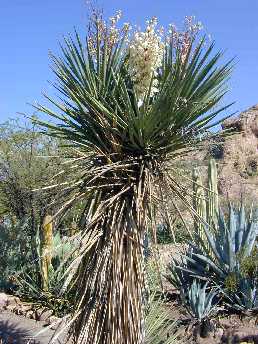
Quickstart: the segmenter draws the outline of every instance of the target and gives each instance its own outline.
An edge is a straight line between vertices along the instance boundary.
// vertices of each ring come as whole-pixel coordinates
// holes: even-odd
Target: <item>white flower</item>
[[[157,20],[158,19],[154,18],[147,22],[147,26],[145,31],[136,31],[132,40],[129,44],[129,72],[131,76],[134,83],[135,87],[139,100],[139,104],[142,104],[142,100],[146,94],[149,90],[150,84],[153,77],[154,77],[151,88],[150,92],[152,97],[158,90],[158,84],[157,79],[154,78],[158,75],[157,70],[162,64],[163,55],[164,51],[164,45],[161,38],[162,32],[156,32]]]
[[[142,99],[139,99],[138,103],[137,104],[139,109],[143,104],[143,103]]]

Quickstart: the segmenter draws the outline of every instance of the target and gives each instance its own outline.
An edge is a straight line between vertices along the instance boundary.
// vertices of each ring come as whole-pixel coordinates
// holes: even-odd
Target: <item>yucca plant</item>
[[[37,109],[53,118],[54,122],[40,122],[46,129],[45,133],[65,139],[74,149],[76,155],[69,160],[75,178],[58,187],[69,198],[59,211],[64,211],[79,201],[85,200],[83,232],[88,234],[95,230],[99,234],[95,244],[83,257],[75,276],[76,290],[76,306],[71,331],[76,343],[131,344],[142,343],[145,331],[144,326],[145,285],[143,255],[143,240],[147,228],[153,228],[148,223],[148,218],[156,201],[156,190],[172,190],[175,197],[185,200],[185,189],[169,171],[168,163],[185,154],[205,137],[205,132],[215,124],[214,118],[229,106],[220,107],[219,103],[226,91],[225,83],[231,72],[231,63],[222,66],[218,66],[222,53],[214,53],[214,43],[205,46],[205,39],[197,40],[196,27],[191,24],[183,34],[172,30],[163,42],[156,28],[156,19],[150,20],[145,32],[136,32],[130,40],[127,24],[119,31],[115,25],[119,15],[111,19],[111,27],[96,15],[91,22],[91,28],[85,40],[81,40],[78,34],[65,39],[61,57],[53,56],[53,67],[57,80],[56,87],[62,98],[58,101],[46,97],[58,111],[39,105]]]
[[[145,337],[144,344],[169,344],[180,343],[177,339],[178,336],[176,322],[171,319],[170,312],[166,307],[165,302],[160,299],[155,299],[155,294],[151,294],[149,302],[149,306],[147,310],[145,318],[146,326],[146,333]]]

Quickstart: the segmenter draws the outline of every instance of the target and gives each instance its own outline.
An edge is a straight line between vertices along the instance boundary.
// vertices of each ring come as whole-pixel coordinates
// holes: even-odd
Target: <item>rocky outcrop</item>
[[[213,149],[210,149],[211,155],[213,152],[220,153],[216,156],[219,168],[219,190],[222,195],[227,197],[231,200],[239,200],[242,196],[247,203],[253,201],[258,204],[258,104],[245,111],[240,114],[239,117],[229,119],[223,122],[222,128],[231,131],[231,134],[222,141],[213,143]]]
[[[247,134],[254,135],[257,139],[258,137],[258,104],[254,106],[243,112],[238,116],[240,117],[230,118],[226,120],[222,123],[222,129],[230,129],[236,132],[241,132]]]

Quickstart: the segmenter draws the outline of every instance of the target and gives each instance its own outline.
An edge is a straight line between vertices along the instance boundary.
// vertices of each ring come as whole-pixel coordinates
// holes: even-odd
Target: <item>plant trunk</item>
[[[144,304],[146,296],[145,290],[143,249],[144,231],[137,215],[133,215],[133,210],[129,211],[122,205],[118,214],[116,205],[113,207],[114,215],[117,214],[117,218],[112,218],[112,223],[99,223],[97,227],[105,229],[97,244],[85,256],[80,266],[76,286],[77,292],[77,305],[75,314],[76,318],[71,332],[77,344],[139,344],[143,343],[144,333]]]

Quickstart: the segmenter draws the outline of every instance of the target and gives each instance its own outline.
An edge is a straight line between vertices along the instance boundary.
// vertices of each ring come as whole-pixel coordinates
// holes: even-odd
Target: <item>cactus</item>
[[[218,189],[218,183],[217,170],[216,163],[214,159],[210,159],[209,163],[208,172],[208,192],[207,213],[207,220],[210,226],[215,226],[216,228],[217,222],[217,218],[219,211]]]
[[[219,211],[219,206],[217,180],[217,172],[216,163],[214,159],[210,159],[209,163],[208,172],[208,185],[207,192],[205,192],[205,188],[203,186],[202,179],[199,171],[196,167],[193,172],[193,206],[198,216],[195,216],[195,221],[194,225],[195,229],[195,233],[204,240],[206,237],[204,231],[204,227],[206,222],[211,228],[216,228],[217,224],[217,218]]]
[[[196,212],[200,218],[196,216],[194,224],[195,232],[196,233],[204,240],[205,236],[203,235],[204,231],[203,227],[204,225],[200,219],[204,219],[206,222],[206,202],[205,197],[204,190],[201,177],[198,169],[194,169],[193,174],[193,181],[194,179],[193,188],[194,195],[193,200],[193,205]]]
[[[53,223],[52,216],[48,215],[46,215],[43,220],[43,223],[41,228],[40,249],[41,264],[42,284],[42,288],[44,291],[48,291],[48,287],[49,273],[51,266],[52,257],[53,241]]]

